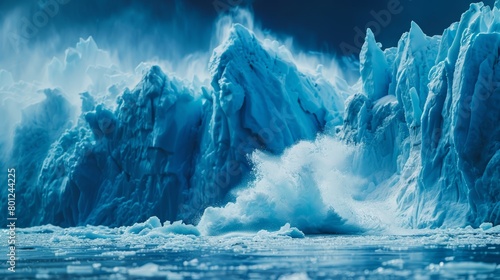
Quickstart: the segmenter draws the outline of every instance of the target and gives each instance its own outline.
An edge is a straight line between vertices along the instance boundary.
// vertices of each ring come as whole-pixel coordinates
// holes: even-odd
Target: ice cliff
[[[15,83],[8,72],[0,71],[0,87],[3,97],[1,107],[19,122],[0,123],[0,127],[14,137],[0,137],[1,167],[18,167],[18,201],[23,213],[18,225],[27,226],[49,223],[64,226],[95,224],[114,226],[129,225],[156,216],[162,221],[183,219],[187,223],[199,223],[202,234],[217,234],[238,230],[278,229],[287,223],[305,232],[330,232],[340,233],[379,228],[381,224],[396,224],[401,227],[425,228],[478,225],[484,222],[500,224],[500,36],[500,5],[498,1],[493,8],[473,3],[459,21],[445,30],[442,35],[429,37],[413,22],[396,47],[383,49],[369,29],[360,56],[360,81],[350,88],[338,77],[325,77],[320,68],[315,73],[301,69],[290,51],[278,43],[261,40],[243,26],[235,24],[221,45],[215,49],[208,65],[211,80],[203,86],[176,78],[156,66],[137,68],[142,77],[132,90],[125,86],[132,77],[112,66],[92,40],[83,41],[67,52],[64,62],[55,60],[49,65],[51,76],[64,89],[44,90],[45,99],[28,106],[19,115],[11,107],[24,102],[15,99],[15,92],[33,90],[31,85]],[[83,82],[71,82],[83,75],[91,86],[80,94],[81,104],[75,107],[68,96],[75,96]]]
[[[410,31],[403,35],[396,48],[381,49],[375,42],[373,35],[369,30],[361,54],[361,81],[364,91],[351,97],[347,103],[345,122],[342,136],[345,141],[359,144],[359,159],[356,168],[379,187],[384,187],[387,194],[397,192],[396,202],[402,219],[409,227],[434,227],[464,225],[469,224],[476,226],[485,221],[500,224],[500,129],[498,125],[500,118],[499,58],[500,42],[500,10],[498,1],[493,9],[480,3],[471,5],[469,10],[462,15],[460,22],[453,24],[440,36],[427,37],[416,23],[412,23]]]
[[[240,25],[234,25],[224,43],[215,50],[209,64],[212,80],[209,86],[200,88],[165,74],[157,65],[147,69],[138,85],[132,90],[126,89],[116,97],[116,105],[112,104],[101,95],[85,92],[81,94],[81,114],[73,126],[68,124],[72,110],[64,97],[48,90],[46,100],[28,109],[15,131],[16,136],[10,158],[19,168],[17,193],[30,205],[23,206],[23,218],[18,222],[23,226],[51,223],[64,226],[98,224],[115,226],[132,224],[157,215],[161,220],[182,218],[189,222],[195,221],[207,206],[222,203],[228,191],[249,175],[252,167],[248,157],[257,148],[275,155],[302,139],[312,140],[326,128],[342,124],[345,89],[338,90],[319,73],[306,74],[298,70],[290,53],[275,42],[267,46],[257,39],[252,32]],[[71,75],[89,62],[78,60],[86,56],[92,60],[100,54],[88,54],[89,50],[97,50],[92,40],[79,43],[76,50],[66,52],[66,65],[56,61],[50,65],[55,75]],[[86,72],[90,77],[96,67]],[[43,118],[46,114],[56,119]]]

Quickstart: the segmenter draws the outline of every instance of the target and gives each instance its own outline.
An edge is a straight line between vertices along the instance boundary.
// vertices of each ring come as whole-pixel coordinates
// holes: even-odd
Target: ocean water
[[[131,233],[127,228],[83,227],[64,229],[52,226],[16,230],[16,263],[15,272],[8,271],[5,260],[0,275],[2,279],[294,279],[500,279],[500,231],[498,227],[487,229],[462,229],[414,231],[398,235],[308,235],[304,238],[293,238],[266,231],[255,233],[235,233],[214,237],[172,234],[155,234],[147,229],[137,234]]]

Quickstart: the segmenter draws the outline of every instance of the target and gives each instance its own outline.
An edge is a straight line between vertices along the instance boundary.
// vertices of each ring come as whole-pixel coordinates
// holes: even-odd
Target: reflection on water
[[[427,232],[421,235],[393,236],[311,236],[301,239],[296,239],[264,233],[241,235],[229,235],[221,237],[198,237],[186,235],[149,236],[124,233],[122,229],[90,228],[63,229],[50,227],[42,230],[31,229],[18,232],[17,264],[15,273],[9,272],[6,266],[0,273],[0,278],[7,279],[45,278],[116,279],[263,279],[405,279],[409,278],[434,279],[467,278],[472,279],[500,279],[500,237],[499,233],[474,230]]]

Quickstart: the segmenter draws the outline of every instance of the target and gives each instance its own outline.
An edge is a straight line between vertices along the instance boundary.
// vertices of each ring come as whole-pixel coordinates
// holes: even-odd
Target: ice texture
[[[67,111],[58,103],[50,101],[52,97],[36,106],[46,106],[38,113],[55,114],[52,122],[40,120],[38,115],[22,120],[18,128],[19,133],[11,157],[24,171],[17,174],[24,187],[18,189],[19,196],[33,204],[25,207],[21,226],[48,224],[71,226],[90,224],[115,226],[130,225],[156,215],[161,220],[176,220],[180,218],[188,222],[195,222],[206,207],[222,203],[227,193],[249,175],[252,167],[248,157],[256,148],[272,154],[279,154],[286,148],[304,139],[312,140],[326,128],[341,125],[344,105],[344,89],[338,93],[335,86],[326,80],[321,73],[310,74],[299,71],[284,47],[267,47],[247,28],[237,24],[232,26],[228,38],[214,52],[209,64],[212,80],[208,86],[200,87],[164,73],[158,65],[146,69],[141,80],[132,90],[127,88],[117,95],[115,104],[109,101],[113,94],[103,94],[98,82],[80,94],[81,102],[80,110]],[[98,68],[101,62],[110,67],[106,57],[91,38],[78,42],[76,49],[68,49],[63,63],[55,59],[49,66],[50,74],[57,80],[90,73]],[[50,134],[34,147],[23,143],[33,140],[35,125]],[[29,158],[29,173],[22,157]],[[80,116],[69,118],[70,112],[80,112]],[[2,72],[2,81],[10,82],[7,75]],[[71,92],[72,87],[63,83],[62,87]],[[73,126],[65,123],[70,119],[74,121]]]
[[[385,193],[399,193],[396,199],[403,225],[413,227],[435,227],[471,224],[477,226],[484,222],[500,223],[500,173],[499,156],[500,130],[497,124],[500,119],[500,103],[498,61],[500,12],[497,7],[491,8],[480,3],[471,5],[469,10],[463,14],[459,23],[452,24],[441,36],[427,37],[416,23],[412,23],[410,31],[404,34],[398,44],[395,59],[393,49],[385,50],[386,61],[390,61],[388,70],[382,69],[383,63],[371,67],[374,55],[361,57],[361,65],[370,68],[361,70],[361,80],[364,85],[373,83],[374,73],[391,73],[387,93],[375,94],[366,90],[351,97],[347,104],[343,133],[343,137],[346,141],[358,144],[361,158],[358,165],[359,172],[372,178],[373,183],[386,187]],[[369,31],[363,51],[378,53]],[[370,86],[375,89],[382,86]]]
[[[262,40],[244,26],[234,23],[224,41],[214,51],[208,65],[211,78],[207,83],[183,80],[157,66],[139,65],[135,73],[123,73],[90,37],[66,52],[63,60],[53,59],[48,68],[48,77],[57,88],[44,90],[45,97],[28,98],[18,93],[34,91],[39,85],[16,81],[9,72],[0,70],[1,109],[9,116],[10,122],[0,122],[0,127],[5,133],[0,137],[1,167],[18,166],[18,202],[24,216],[18,220],[20,226],[51,224],[62,226],[96,225],[119,226],[145,221],[137,231],[158,236],[180,233],[195,235],[218,235],[236,231],[257,232],[262,229],[296,237],[304,233],[345,233],[390,230],[395,228],[480,227],[485,229],[500,225],[500,64],[500,1],[492,8],[480,3],[471,5],[458,22],[452,24],[441,35],[429,37],[414,21],[395,47],[383,49],[369,29],[360,56],[360,80],[350,87],[340,77],[329,77],[320,65],[314,73],[301,69],[292,52],[278,43]],[[132,87],[126,87],[139,75],[141,80]],[[81,105],[73,104],[78,92]],[[178,221],[162,225],[159,221]],[[13,110],[17,105],[25,110]]]

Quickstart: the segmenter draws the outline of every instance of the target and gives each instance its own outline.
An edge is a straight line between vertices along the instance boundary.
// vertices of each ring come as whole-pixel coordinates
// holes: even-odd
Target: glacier
[[[498,118],[498,78],[496,72],[498,53],[490,50],[498,49],[498,12],[498,0],[493,9],[480,3],[471,5],[469,10],[463,14],[460,22],[452,25],[441,36],[427,37],[416,23],[412,23],[410,31],[402,36],[397,47],[384,50],[385,60],[369,31],[360,57],[370,58],[361,61],[361,82],[373,89],[387,89],[384,93],[367,91],[353,96],[347,107],[343,139],[365,145],[360,151],[362,159],[373,155],[377,160],[366,160],[371,165],[368,169],[374,181],[398,191],[397,204],[404,224],[414,227],[434,227],[464,225],[470,224],[476,226],[487,220],[498,225],[500,210],[499,205],[498,148],[499,138],[498,129],[494,123]],[[375,77],[389,77],[375,81]],[[366,173],[366,165],[360,168]],[[379,174],[386,169],[386,174]]]
[[[287,221],[308,233],[342,233],[356,231],[394,232],[394,225],[404,228],[430,228],[472,225],[476,227],[485,222],[500,223],[499,133],[495,122],[500,118],[498,78],[495,70],[498,64],[498,48],[499,1],[493,9],[480,3],[472,4],[459,23],[452,24],[441,36],[427,37],[414,21],[409,32],[404,34],[395,48],[383,49],[376,41],[372,32],[368,30],[360,55],[360,81],[352,87],[354,93],[347,98],[343,125],[332,137],[353,146],[353,151],[345,153],[346,147],[331,154],[325,151],[338,144],[335,140],[316,140],[308,154],[298,146],[291,148],[282,156],[264,165],[278,165],[261,168],[262,159],[255,160],[260,176],[251,189],[238,193],[235,201],[222,208],[208,207],[198,226],[209,234],[219,234],[240,228],[249,230],[264,226],[275,228]],[[299,192],[300,188],[307,188],[303,193]],[[300,199],[293,199],[297,193]]]
[[[251,166],[247,156],[257,148],[276,154],[302,139],[312,139],[327,127],[341,125],[347,86],[341,83],[338,89],[324,78],[321,73],[307,74],[300,72],[291,60],[290,53],[275,42],[261,43],[251,31],[240,25],[234,25],[225,43],[215,50],[209,66],[213,78],[208,86],[196,87],[174,77],[169,77],[157,65],[136,70],[143,73],[141,81],[131,90],[126,88],[116,96],[116,105],[109,102],[119,87],[113,84],[105,93],[98,89],[99,83],[93,83],[91,89],[80,94],[81,102],[80,110],[68,109],[80,113],[73,126],[58,124],[59,131],[50,131],[50,139],[35,140],[44,146],[37,149],[20,141],[14,141],[13,153],[10,158],[20,166],[27,162],[36,165],[27,172],[18,174],[20,195],[27,204],[19,206],[31,212],[19,224],[26,226],[49,223],[65,226],[96,224],[113,226],[130,225],[155,215],[163,220],[180,218],[191,223],[208,206],[220,203],[229,190],[250,174]],[[64,63],[54,59],[49,66],[50,73],[72,78],[87,66],[87,75],[94,78],[97,67],[92,66],[102,53],[90,37],[78,43],[76,48],[66,52]],[[55,123],[40,120],[40,114],[52,112],[69,123],[71,118],[49,97],[41,103],[46,109],[39,114],[28,108],[15,131],[15,136],[30,141],[34,141],[32,132],[38,126],[50,128]],[[113,69],[101,67],[104,74]],[[61,93],[58,98],[68,103]],[[19,153],[30,157],[23,160]],[[70,83],[69,90],[75,85]]]
[[[15,80],[9,72],[0,69],[1,109],[10,119],[0,123],[5,134],[0,138],[1,168],[18,168],[17,201],[24,214],[17,222],[23,227],[51,224],[66,227],[87,225],[128,226],[148,220],[147,224],[181,220],[197,228],[175,222],[162,231],[186,230],[196,235],[217,235],[231,232],[268,230],[273,232],[340,233],[391,230],[402,228],[477,227],[485,222],[500,225],[500,129],[496,124],[500,118],[500,77],[497,71],[500,48],[500,0],[492,7],[476,3],[440,35],[429,37],[414,22],[395,47],[383,49],[369,29],[360,56],[360,79],[355,85],[349,85],[339,76],[331,76],[319,66],[314,70],[302,68],[295,54],[279,42],[261,38],[243,25],[233,23],[227,35],[213,52],[207,66],[211,78],[207,81],[188,81],[166,72],[158,65],[140,64],[132,74],[122,70],[90,37],[67,50],[62,61],[55,57],[48,66],[49,83],[28,83]]]

